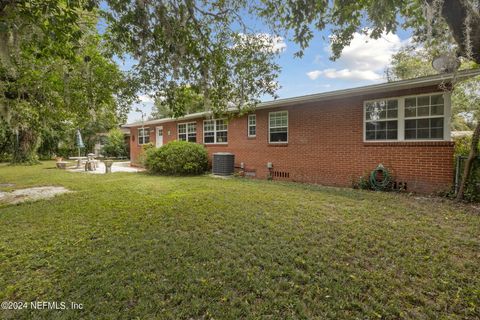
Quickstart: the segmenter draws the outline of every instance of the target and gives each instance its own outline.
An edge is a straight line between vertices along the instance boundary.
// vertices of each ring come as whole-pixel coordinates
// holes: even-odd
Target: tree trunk
[[[472,137],[471,148],[469,155],[464,166],[464,170],[460,184],[456,197],[456,201],[459,201],[463,199],[464,194],[471,172],[472,167],[475,160],[478,156],[479,151],[478,146],[480,138],[480,122],[476,127],[474,133]]]
[[[22,128],[17,130],[17,133],[14,133],[14,148],[13,152],[12,163],[17,164],[34,164],[38,163],[37,149],[38,149],[40,140],[38,134],[29,128]]]
[[[442,3],[441,14],[448,26],[454,39],[458,46],[458,50],[457,54],[480,64],[480,15],[468,0],[444,0]],[[455,199],[459,201],[463,199],[466,186],[470,177],[473,164],[479,153],[478,146],[480,135],[480,125],[477,125],[473,134],[470,153],[466,161],[462,178],[460,184],[458,192]],[[432,7],[434,4],[435,0],[426,0],[426,3]],[[467,18],[470,31],[467,35],[466,29]]]

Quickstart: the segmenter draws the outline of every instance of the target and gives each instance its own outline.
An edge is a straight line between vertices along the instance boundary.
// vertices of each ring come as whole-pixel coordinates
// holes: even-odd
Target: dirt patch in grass
[[[53,186],[46,186],[42,187],[35,187],[15,190],[11,192],[4,192],[0,191],[0,204],[15,204],[24,202],[29,201],[35,201],[43,199],[48,199],[60,194],[71,192],[71,191],[63,187]]]
[[[0,187],[13,187],[14,185],[15,184],[9,183],[0,183]]]

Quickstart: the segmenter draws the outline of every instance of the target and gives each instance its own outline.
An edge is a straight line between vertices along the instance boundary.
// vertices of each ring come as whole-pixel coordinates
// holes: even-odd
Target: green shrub
[[[78,149],[74,146],[70,144],[64,143],[61,142],[59,145],[56,156],[62,157],[66,159],[69,157],[78,155]]]
[[[115,128],[110,130],[107,136],[106,143],[103,148],[103,152],[105,156],[110,157],[117,157],[117,158],[126,156],[126,146],[123,133],[119,128]]]
[[[207,170],[208,162],[208,156],[207,151],[204,146],[194,143],[182,141],[173,141],[159,148],[152,148],[146,151],[146,158],[145,165],[148,171],[155,174],[180,175],[185,175],[202,174]]]
[[[356,189],[371,190],[372,190],[372,187],[370,183],[369,177],[370,173],[368,172],[367,172],[362,176],[358,177],[354,176],[351,177],[351,182],[352,188]]]
[[[0,152],[0,163],[5,162],[10,162],[12,159],[11,153],[5,152]]]
[[[454,152],[455,156],[459,155],[464,156],[468,156],[469,153],[471,148],[472,136],[470,135],[465,135],[467,136],[458,137],[454,139],[455,145],[455,150]]]
[[[0,162],[9,162],[12,160],[13,148],[13,133],[4,121],[0,118]]]
[[[480,202],[480,160],[478,159],[473,161],[473,163],[469,179],[468,179],[464,193],[464,200],[471,202]],[[471,148],[472,136],[470,135],[454,138],[455,144],[455,161],[458,161],[457,155],[465,157],[461,160],[459,169],[460,179],[463,175],[464,167],[466,161],[466,157],[468,157]],[[453,197],[454,193],[453,191],[449,195]],[[457,167],[455,162],[455,168]]]
[[[150,142],[146,144],[142,144],[140,154],[138,155],[137,162],[139,165],[146,166],[146,163],[147,151],[151,149],[155,148],[152,142]]]
[[[358,185],[359,189],[368,190],[372,190],[372,186],[370,181],[368,173],[364,174],[366,175],[360,177],[359,180]]]

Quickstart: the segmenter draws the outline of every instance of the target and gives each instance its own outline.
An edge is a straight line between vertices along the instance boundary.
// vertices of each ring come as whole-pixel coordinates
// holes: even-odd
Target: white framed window
[[[269,112],[269,143],[288,143],[288,111],[278,111],[276,112]]]
[[[146,144],[150,142],[149,128],[139,128],[138,131],[138,144],[141,145]]]
[[[450,93],[432,93],[412,96],[374,100],[364,102],[364,141],[368,142],[383,141],[406,141],[439,140],[450,140],[450,131],[449,127],[450,115]]]
[[[211,120],[204,120],[204,144],[224,144],[228,143],[228,125],[225,119],[215,119]]]
[[[444,139],[444,120],[445,106],[443,94],[437,94],[435,95],[431,95],[405,98],[405,140],[417,140],[440,139]]]
[[[181,123],[177,125],[178,139],[178,140],[192,142],[196,142],[196,122],[191,122],[187,123]]]
[[[398,140],[398,100],[394,99],[390,99],[388,100],[382,100],[370,101],[365,103],[365,140],[369,141],[372,140]]]
[[[251,114],[249,115],[248,116],[248,137],[256,137],[256,114]]]

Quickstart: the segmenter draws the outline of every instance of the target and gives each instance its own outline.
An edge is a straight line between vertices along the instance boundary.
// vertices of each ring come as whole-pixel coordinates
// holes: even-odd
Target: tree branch
[[[444,0],[442,6],[441,14],[452,33],[452,35],[459,47],[459,54],[480,64],[480,15],[471,5],[467,0]],[[467,17],[470,17],[470,26],[471,32],[468,38],[467,35],[465,26]],[[433,6],[435,1],[436,0],[426,0],[428,5]],[[468,42],[470,39],[470,45]],[[471,50],[468,49],[470,46]]]

